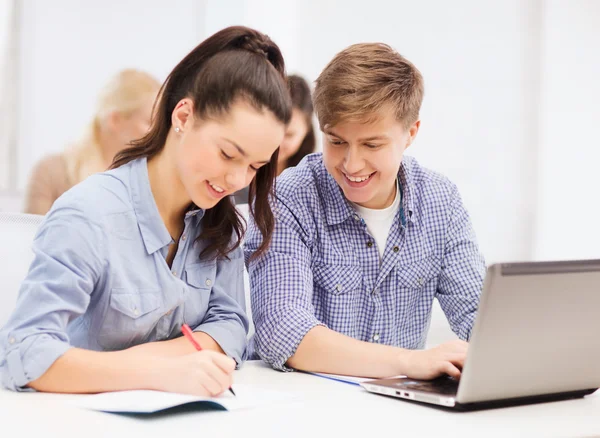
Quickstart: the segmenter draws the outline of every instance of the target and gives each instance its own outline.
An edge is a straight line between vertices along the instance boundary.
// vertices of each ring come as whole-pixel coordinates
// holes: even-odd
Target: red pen
[[[196,340],[193,336],[193,333],[190,327],[185,322],[182,326],[181,330],[184,336],[187,338],[197,351],[202,351],[202,347],[201,346]],[[235,397],[236,395],[232,388],[230,386],[229,390]]]

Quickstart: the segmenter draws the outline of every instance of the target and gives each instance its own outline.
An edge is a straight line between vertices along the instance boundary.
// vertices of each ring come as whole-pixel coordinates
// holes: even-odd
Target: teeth
[[[209,182],[209,185],[216,191],[220,193],[224,192],[224,189],[220,187]]]
[[[369,175],[361,177],[353,177],[348,175],[344,173],[345,177],[351,181],[354,182],[361,182],[365,181],[370,178],[371,175]]]

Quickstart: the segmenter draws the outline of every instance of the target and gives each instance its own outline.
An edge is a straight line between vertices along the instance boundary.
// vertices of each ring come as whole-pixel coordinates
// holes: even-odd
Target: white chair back
[[[0,212],[0,319],[0,328],[4,325],[14,308],[21,283],[25,277],[33,259],[32,242],[36,232],[44,216],[15,213]]]

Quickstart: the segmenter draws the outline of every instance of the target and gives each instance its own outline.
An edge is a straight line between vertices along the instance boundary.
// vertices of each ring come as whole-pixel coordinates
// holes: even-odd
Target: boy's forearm
[[[298,370],[377,378],[387,377],[402,374],[403,363],[406,350],[400,348],[378,344],[373,344],[351,338],[322,326],[316,326],[307,333],[301,342],[293,356],[288,359],[287,365]]]

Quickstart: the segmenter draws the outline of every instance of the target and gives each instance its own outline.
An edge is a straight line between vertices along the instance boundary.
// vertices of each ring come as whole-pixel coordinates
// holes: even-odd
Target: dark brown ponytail
[[[284,61],[278,46],[267,36],[255,30],[240,26],[233,26],[220,31],[208,38],[191,51],[171,72],[162,87],[155,105],[152,125],[148,133],[116,156],[111,167],[115,168],[142,157],[152,158],[158,154],[164,146],[171,127],[171,116],[176,104],[182,99],[189,98],[194,101],[194,114],[200,119],[223,116],[237,98],[245,99],[258,110],[269,109],[281,123],[287,124],[291,117],[291,100],[286,86]],[[243,219],[234,206],[230,197],[225,197],[213,208],[206,210],[202,223],[202,229],[199,239],[208,242],[200,256],[225,257],[240,245],[244,230]],[[256,200],[250,211],[264,240],[254,256],[262,254],[269,245],[274,226],[274,218],[268,200],[271,194],[277,166],[278,149],[268,164],[260,168],[250,186],[250,199]],[[237,238],[231,244],[234,233]]]

